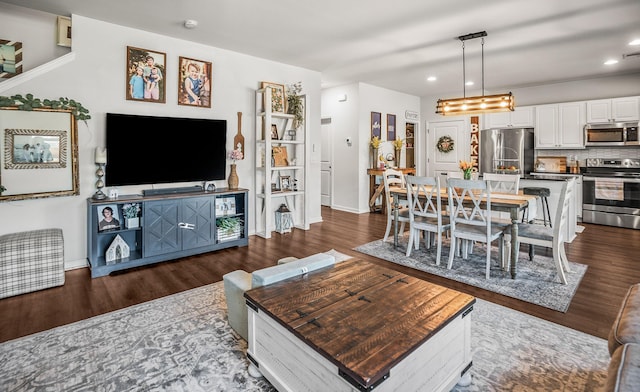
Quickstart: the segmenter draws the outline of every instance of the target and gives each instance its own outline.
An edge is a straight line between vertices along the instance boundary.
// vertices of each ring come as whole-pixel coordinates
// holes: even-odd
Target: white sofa
[[[225,295],[227,304],[229,324],[240,336],[246,340],[248,339],[248,329],[247,308],[244,296],[245,292],[251,289],[271,284],[323,268],[333,266],[336,262],[336,257],[328,252],[326,253],[320,253],[285,263],[258,270],[252,273],[249,273],[243,270],[235,270],[223,276]]]

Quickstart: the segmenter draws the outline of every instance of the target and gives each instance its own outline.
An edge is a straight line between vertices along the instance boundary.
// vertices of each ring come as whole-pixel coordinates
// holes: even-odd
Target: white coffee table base
[[[337,366],[310,347],[266,314],[248,307],[249,338],[248,345],[248,357],[252,362],[249,368],[250,374],[263,374],[279,392],[316,391],[352,392],[362,390],[348,382],[348,376],[341,375]],[[471,351],[470,347],[471,325],[471,313],[457,317],[391,369],[387,377],[375,387],[375,391],[387,392],[396,391],[449,391],[457,383],[463,386],[470,385]]]

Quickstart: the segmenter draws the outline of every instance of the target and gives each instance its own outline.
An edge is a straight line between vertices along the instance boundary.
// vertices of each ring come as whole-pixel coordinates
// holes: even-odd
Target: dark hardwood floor
[[[287,256],[302,257],[331,249],[377,262],[430,281],[605,339],[624,295],[631,284],[640,282],[640,230],[623,229],[598,225],[582,224],[587,228],[566,248],[569,259],[589,266],[567,313],[562,313],[387,262],[352,250],[357,246],[383,237],[386,220],[382,214],[353,214],[322,207],[323,223],[312,224],[309,231],[295,230],[291,234],[280,235],[276,233],[269,241],[255,235],[250,238],[248,247],[234,248],[162,263],[94,279],[90,279],[90,271],[86,268],[66,272],[66,284],[62,286],[0,300],[0,343],[9,340],[168,295],[219,281],[225,273],[238,269],[251,271],[275,264],[277,259]],[[541,249],[536,252],[541,255],[548,251]]]

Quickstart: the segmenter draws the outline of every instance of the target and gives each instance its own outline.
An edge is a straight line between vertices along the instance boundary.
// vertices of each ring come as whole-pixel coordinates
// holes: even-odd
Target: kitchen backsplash
[[[640,147],[628,147],[610,148],[596,147],[598,148],[577,149],[555,150],[536,150],[536,157],[561,156],[566,156],[569,161],[569,156],[576,155],[580,163],[580,166],[584,166],[587,158],[631,158],[640,159]]]

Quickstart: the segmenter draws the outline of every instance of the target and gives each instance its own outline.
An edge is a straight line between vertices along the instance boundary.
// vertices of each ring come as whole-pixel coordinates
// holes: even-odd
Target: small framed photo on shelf
[[[268,82],[262,81],[261,84],[261,89],[271,89],[271,100],[272,98],[271,107],[271,111],[274,113],[286,113],[285,85]],[[266,103],[265,101],[263,105]]]
[[[280,187],[281,191],[291,191],[291,177],[289,176],[280,176]]]
[[[276,192],[280,191],[279,184],[275,183],[271,183],[271,192]]]
[[[211,102],[210,97],[211,93],[212,63],[205,61],[188,58],[179,56],[178,95],[178,104],[192,106],[207,108],[211,108]]]
[[[226,198],[217,198],[215,203],[216,215],[217,216],[233,215],[236,214],[236,203],[235,197],[228,197]]]
[[[279,139],[277,126],[276,124],[272,124],[271,127],[271,139],[273,140],[277,140]]]
[[[98,218],[98,232],[113,230],[119,230],[121,226],[119,218],[119,214],[117,206],[114,204],[107,205],[103,205],[97,206]]]

